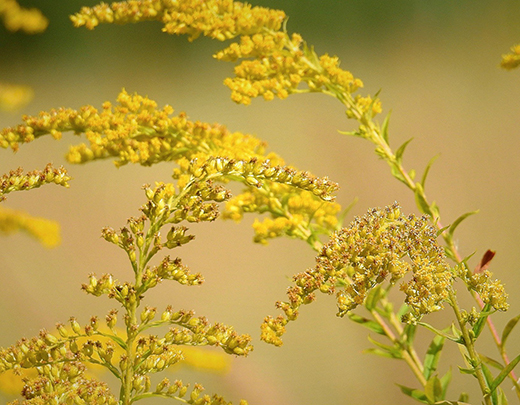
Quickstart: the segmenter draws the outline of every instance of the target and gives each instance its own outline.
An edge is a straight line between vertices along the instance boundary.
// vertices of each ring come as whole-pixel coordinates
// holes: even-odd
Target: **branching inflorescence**
[[[68,328],[59,323],[55,334],[43,330],[38,337],[23,340],[0,352],[0,371],[36,368],[39,376],[25,381],[22,404],[128,404],[150,397],[174,398],[190,404],[228,404],[222,397],[202,395],[203,388],[196,383],[190,391],[187,384],[164,379],[153,387],[150,376],[184,360],[182,346],[217,346],[229,355],[246,356],[252,349],[250,335],[239,335],[233,328],[169,306],[158,316],[156,307],[141,306],[148,291],[167,279],[190,287],[202,284],[203,275],[191,273],[178,257],[165,256],[155,264],[151,262],[162,249],[174,249],[193,240],[183,222],[213,221],[220,216],[219,203],[226,203],[222,218],[240,221],[246,213],[268,214],[254,222],[255,242],[266,244],[269,240],[283,235],[304,240],[318,253],[315,266],[293,277],[293,285],[288,288],[288,300],[275,304],[285,315],[267,317],[261,327],[263,341],[281,346],[286,324],[298,318],[300,306],[314,302],[316,291],[336,296],[339,317],[347,316],[390,341],[387,345],[373,339],[373,353],[406,361],[421,387],[417,389],[401,387],[404,394],[427,404],[463,403],[446,400],[451,371],[438,378],[436,367],[446,338],[460,345],[467,367],[464,372],[477,378],[485,404],[507,404],[500,384],[509,375],[520,397],[520,388],[512,371],[520,358],[509,361],[503,344],[520,317],[512,319],[499,340],[489,317],[494,311],[508,309],[504,287],[484,266],[472,272],[453,244],[454,229],[471,213],[465,214],[447,227],[442,227],[437,205],[427,199],[424,189],[431,162],[418,182],[414,170],[406,171],[401,162],[408,141],[394,152],[389,143],[388,116],[381,125],[373,119],[383,110],[379,99],[355,94],[364,84],[341,67],[338,57],[319,55],[297,34],[287,33],[285,12],[227,0],[133,0],[84,8],[71,18],[75,26],[91,29],[103,23],[125,24],[146,21],[161,21],[165,33],[188,36],[190,42],[202,35],[222,41],[237,39],[213,56],[218,60],[235,62],[234,76],[224,80],[234,102],[247,105],[256,97],[284,99],[292,94],[318,92],[334,97],[345,107],[347,118],[358,121],[358,129],[349,133],[374,143],[377,155],[389,164],[393,176],[413,192],[422,217],[403,215],[397,203],[382,209],[374,209],[342,228],[343,213],[333,197],[338,185],[325,177],[318,177],[285,164],[279,155],[266,152],[266,144],[252,135],[229,131],[224,125],[190,121],[184,112],[174,116],[171,106],[159,108],[153,100],[122,90],[115,105],[105,101],[101,110],[88,105],[76,110],[64,108],[23,117],[23,124],[0,131],[0,147],[13,149],[46,135],[61,139],[63,131],[86,136],[86,142],[71,147],[66,157],[71,164],[113,158],[117,167],[132,163],[148,166],[163,162],[175,163],[171,182],[143,186],[146,198],[139,217],[131,217],[119,231],[105,227],[101,236],[126,252],[134,276],[133,280],[120,282],[112,274],[90,275],[82,290],[94,296],[106,295],[121,307],[108,313],[104,326],[95,315],[84,328],[72,317]],[[42,172],[13,171],[1,179],[0,198],[8,192],[35,188],[48,182],[68,186],[67,172],[49,166]],[[479,355],[474,344],[488,321],[504,363]],[[85,365],[97,364],[109,370],[121,383],[118,397],[103,383],[85,376]],[[455,325],[442,331],[422,321],[424,316],[447,306],[453,310]],[[423,362],[415,349],[413,342],[418,325],[435,333]],[[463,310],[457,300],[456,280],[461,281],[479,303],[479,309]],[[403,307],[395,312],[387,294],[396,283],[405,295]],[[518,66],[517,46],[501,63],[506,69]],[[224,185],[233,180],[244,185],[243,193],[233,197]],[[494,377],[485,363],[500,367],[500,373]],[[124,330],[117,327],[118,311],[123,312]],[[150,328],[168,327],[162,334],[149,334]],[[359,306],[366,308],[366,317],[355,312]],[[458,401],[467,401],[464,392]]]

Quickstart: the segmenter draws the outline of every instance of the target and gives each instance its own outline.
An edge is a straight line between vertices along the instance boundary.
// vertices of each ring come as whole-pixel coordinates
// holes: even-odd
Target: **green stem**
[[[478,381],[486,405],[492,405],[491,399],[489,395],[489,390],[480,366],[481,361],[474,347],[474,340],[470,335],[466,326],[466,324],[462,317],[458,304],[456,296],[454,291],[449,291],[449,298],[451,302],[451,306],[453,309],[462,334],[464,345],[468,352],[469,357],[471,361],[471,365],[475,371],[475,375]]]
[[[407,346],[406,349],[416,365],[420,370],[423,375],[424,368],[422,362],[419,357],[414,347],[412,346]],[[403,333],[403,329],[401,325],[401,321],[397,317],[393,310],[390,314],[390,323],[401,337]],[[385,306],[387,302],[386,298],[381,300],[381,305]]]
[[[423,387],[426,387],[427,382],[423,374],[423,367],[421,362],[408,351],[408,348],[404,348],[399,340],[395,335],[390,328],[379,314],[374,310],[370,310],[371,313],[375,321],[381,326],[387,337],[392,343],[397,344],[403,349],[402,353],[403,359],[407,364],[410,368],[415,376]]]

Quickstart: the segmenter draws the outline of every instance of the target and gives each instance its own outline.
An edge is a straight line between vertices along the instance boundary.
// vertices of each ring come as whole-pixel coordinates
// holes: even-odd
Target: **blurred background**
[[[520,4],[512,0],[451,1],[303,0],[257,0],[252,4],[284,9],[289,16],[288,31],[297,32],[320,53],[338,54],[344,67],[366,83],[362,94],[380,92],[385,115],[391,110],[390,139],[394,149],[412,137],[403,164],[421,174],[429,159],[439,154],[428,180],[426,194],[439,204],[445,225],[465,212],[480,209],[480,213],[464,222],[455,234],[462,255],[475,254],[469,263],[473,268],[487,249],[498,251],[490,269],[505,283],[510,296],[511,311],[494,316],[500,328],[520,311],[520,247],[520,217],[517,213],[520,201],[520,71],[505,72],[499,69],[500,56],[520,40]],[[347,121],[342,106],[331,98],[315,94],[290,96],[287,100],[266,102],[258,98],[248,107],[234,105],[222,80],[232,74],[233,65],[211,58],[224,44],[202,38],[190,44],[186,38],[164,35],[158,22],[124,26],[101,26],[93,31],[73,28],[68,16],[83,7],[97,4],[91,0],[26,0],[20,5],[38,7],[51,21],[45,33],[32,36],[0,30],[0,81],[32,86],[36,98],[19,113],[0,113],[0,127],[19,124],[21,114],[33,114],[55,107],[70,107],[114,101],[122,87],[186,112],[192,120],[223,123],[233,130],[254,134],[263,139],[290,164],[341,183],[338,200],[344,206],[359,198],[347,221],[371,208],[399,201],[406,213],[417,213],[412,194],[392,177],[386,164],[376,158],[371,143],[341,135],[336,130],[353,130],[356,123]],[[367,330],[336,316],[335,299],[321,294],[313,305],[302,308],[299,320],[289,326],[281,349],[259,342],[259,327],[265,315],[278,315],[273,302],[284,299],[290,276],[314,265],[314,253],[301,241],[281,239],[264,246],[252,244],[251,216],[240,224],[221,222],[189,226],[197,239],[172,255],[180,255],[193,272],[202,272],[207,282],[192,288],[166,282],[148,295],[147,305],[191,309],[215,322],[223,322],[253,336],[256,349],[247,359],[237,358],[226,376],[182,370],[168,376],[204,385],[208,393],[218,392],[230,400],[247,399],[251,405],[364,404],[415,403],[402,395],[395,383],[416,386],[406,364],[362,353],[369,346]],[[30,337],[73,315],[84,325],[92,314],[102,318],[115,304],[104,297],[96,299],[79,291],[89,273],[112,273],[124,281],[130,273],[124,253],[99,237],[102,226],[122,227],[145,201],[141,185],[170,179],[171,165],[163,164],[148,168],[128,166],[116,170],[111,160],[73,167],[62,158],[70,145],[81,141],[67,133],[59,143],[49,137],[21,147],[19,152],[1,151],[0,174],[20,166],[26,170],[41,169],[49,162],[67,167],[72,178],[70,190],[52,186],[8,196],[5,206],[57,221],[62,225],[62,245],[49,251],[23,233],[0,238],[0,346],[9,346],[22,336]],[[461,390],[470,392],[470,403],[480,403],[476,381],[460,374],[454,365],[453,401]],[[457,348],[448,346],[439,370],[444,373],[452,363],[465,367]],[[441,328],[453,320],[448,312],[429,316],[428,321]],[[491,357],[499,356],[489,337],[484,337],[477,348]],[[520,351],[519,330],[509,340],[511,356]],[[432,336],[421,332],[419,347],[424,351]],[[151,404],[163,404],[167,400],[146,400]],[[462,302],[473,305],[460,291]]]

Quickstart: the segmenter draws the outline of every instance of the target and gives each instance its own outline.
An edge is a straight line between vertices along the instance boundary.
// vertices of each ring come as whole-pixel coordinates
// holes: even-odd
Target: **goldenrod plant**
[[[339,57],[318,54],[299,34],[289,33],[285,12],[228,0],[139,0],[85,7],[70,18],[75,26],[93,29],[100,24],[126,24],[152,20],[161,22],[165,33],[188,36],[190,42],[202,36],[232,43],[214,54],[215,59],[236,63],[233,76],[225,80],[234,102],[247,105],[259,96],[268,101],[301,93],[321,93],[337,100],[345,110],[347,118],[358,123],[355,130],[344,133],[373,143],[377,156],[387,162],[394,178],[411,190],[421,216],[403,214],[398,203],[368,210],[366,214],[344,225],[348,210],[342,210],[334,195],[339,186],[333,181],[290,166],[278,155],[268,151],[265,143],[254,136],[229,130],[223,125],[189,120],[185,113],[175,114],[170,106],[159,107],[152,99],[122,90],[115,103],[105,102],[100,109],[88,104],[78,109],[62,108],[23,117],[23,123],[0,131],[0,146],[14,150],[47,135],[60,140],[64,131],[85,136],[86,142],[71,146],[66,157],[71,164],[113,159],[117,168],[132,162],[147,167],[164,161],[173,163],[172,181],[143,186],[145,201],[138,216],[132,216],[121,229],[103,228],[101,237],[126,252],[130,280],[118,281],[113,274],[90,275],[82,290],[95,297],[106,296],[116,305],[103,320],[94,315],[84,327],[73,316],[66,325],[58,322],[55,333],[43,329],[38,336],[20,341],[0,351],[0,372],[36,369],[36,374],[25,374],[22,398],[11,404],[129,404],[154,397],[167,398],[191,404],[228,404],[220,395],[204,395],[202,386],[165,378],[157,382],[153,376],[182,361],[192,346],[215,346],[231,356],[247,356],[252,350],[250,334],[237,334],[233,328],[169,305],[164,311],[146,304],[158,284],[168,279],[190,287],[203,283],[202,274],[190,272],[180,259],[163,253],[191,242],[186,224],[217,220],[221,203],[225,203],[221,218],[239,221],[247,214],[255,214],[254,241],[265,245],[272,238],[286,236],[304,241],[316,253],[316,263],[293,277],[286,299],[275,304],[284,314],[266,317],[261,326],[261,340],[280,347],[287,325],[299,318],[301,306],[315,302],[317,292],[336,296],[337,316],[347,318],[377,334],[381,339],[370,338],[373,354],[406,362],[416,382],[414,386],[399,385],[403,394],[421,403],[441,405],[475,403],[507,405],[507,395],[520,397],[520,386],[514,371],[520,356],[509,356],[505,345],[520,316],[514,316],[500,333],[492,320],[495,313],[509,310],[505,288],[488,270],[495,252],[487,251],[474,271],[457,249],[453,233],[472,212],[463,214],[449,225],[443,224],[438,206],[424,192],[432,160],[416,180],[416,171],[406,169],[402,159],[409,141],[395,149],[390,146],[389,115],[379,120],[383,108],[378,96],[362,95],[363,82],[341,67]],[[44,175],[14,171],[6,176],[0,192],[24,190],[46,183],[68,184],[69,176],[61,169],[48,169]],[[438,369],[441,352],[448,343],[460,348],[459,371],[480,389],[480,399],[469,398],[464,387],[450,387],[452,369]],[[111,387],[85,371],[94,364],[103,367],[116,378],[118,387]],[[501,356],[499,360],[481,352],[480,339],[488,328]],[[452,311],[453,322],[441,329],[428,323],[428,314],[443,310]],[[431,334],[427,351],[418,349],[414,338],[419,327]],[[244,191],[233,197],[226,185],[232,181],[241,184]],[[518,67],[516,56],[504,56],[503,68]],[[462,306],[461,295],[469,294],[475,305]],[[402,302],[395,302],[395,288],[402,290]],[[505,380],[511,381],[513,391],[502,387]],[[251,403],[262,403],[262,398],[252,398]]]

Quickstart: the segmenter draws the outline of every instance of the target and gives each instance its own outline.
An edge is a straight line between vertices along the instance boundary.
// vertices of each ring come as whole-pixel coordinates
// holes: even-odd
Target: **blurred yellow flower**
[[[14,32],[21,30],[29,34],[41,33],[47,28],[49,21],[38,9],[33,8],[29,9],[23,8],[14,0],[0,0],[0,17],[7,30]]]
[[[34,95],[33,91],[30,87],[21,85],[16,85],[4,83],[0,83],[0,110],[13,111],[21,108],[31,101]]]
[[[45,247],[50,248],[55,247],[61,243],[60,231],[60,227],[57,222],[43,218],[34,217],[22,211],[14,210],[6,208],[0,207],[0,233],[9,234],[19,231],[25,231],[40,241]]]

